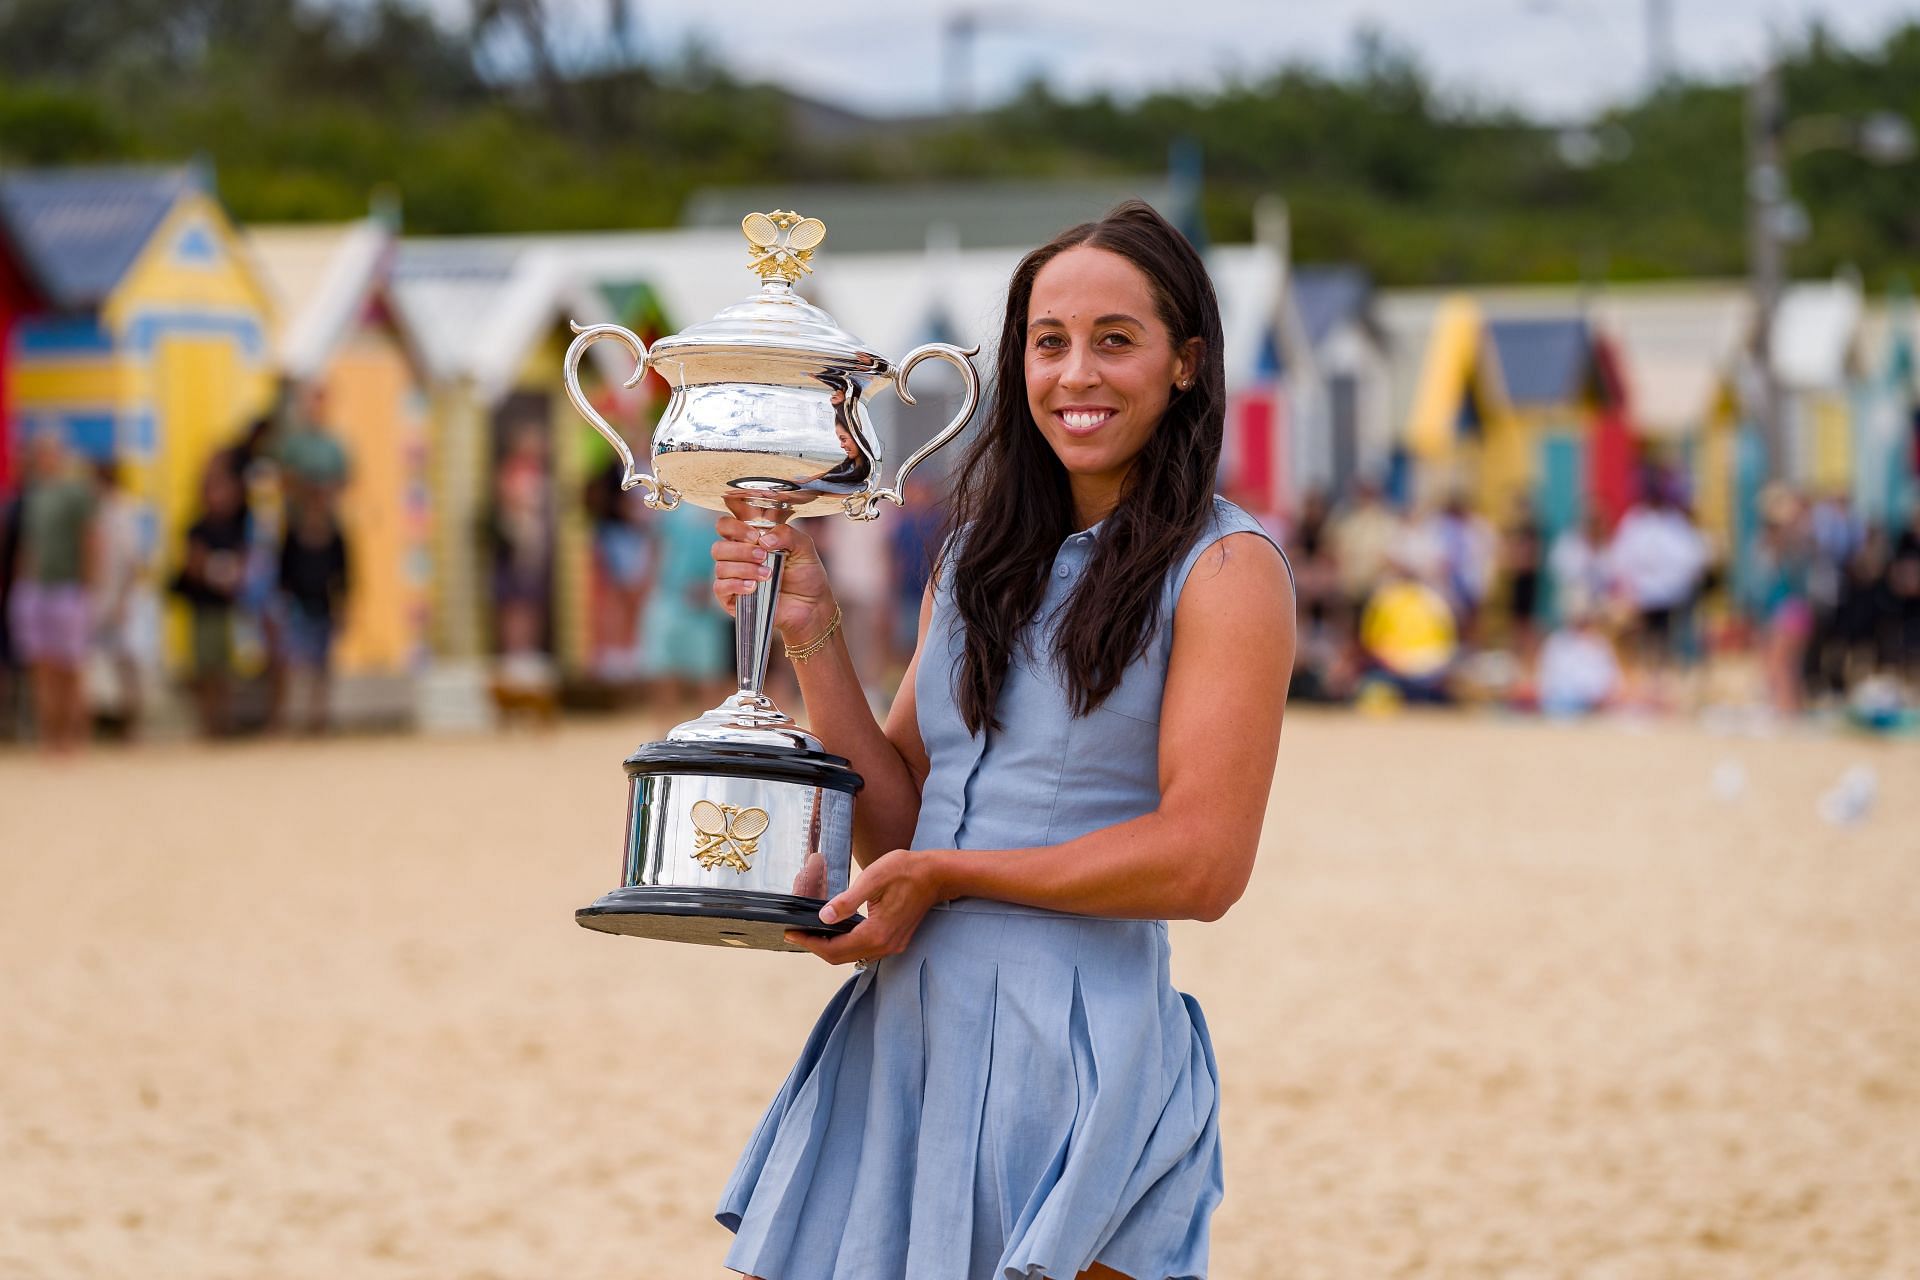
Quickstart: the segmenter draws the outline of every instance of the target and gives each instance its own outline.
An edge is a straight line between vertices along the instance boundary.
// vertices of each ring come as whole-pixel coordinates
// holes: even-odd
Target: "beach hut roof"
[[[1612,287],[1595,299],[1590,318],[1618,350],[1637,432],[1650,437],[1676,439],[1696,430],[1707,417],[1737,364],[1751,329],[1753,310],[1748,289],[1734,282],[1708,282]]]
[[[115,289],[176,203],[185,195],[202,188],[198,174],[189,168],[104,167],[16,171],[0,174],[0,215],[52,304],[63,311],[97,308]]]
[[[316,377],[384,282],[393,242],[391,230],[374,219],[315,226],[259,226],[246,229],[245,244],[273,300],[275,353],[281,369],[296,380]]]
[[[1351,264],[1296,266],[1292,270],[1291,289],[1309,339],[1316,349],[1343,323],[1349,321],[1360,323],[1378,336],[1379,327],[1371,311],[1372,279],[1363,267]]]
[[[1777,376],[1786,387],[1797,390],[1835,389],[1843,385],[1850,371],[1863,308],[1863,299],[1858,283],[1848,280],[1790,285],[1784,292],[1774,317],[1771,352]]]
[[[1585,320],[1577,316],[1524,318],[1495,318],[1487,325],[1511,403],[1522,408],[1566,405],[1581,400],[1589,387],[1593,370],[1592,336]]]

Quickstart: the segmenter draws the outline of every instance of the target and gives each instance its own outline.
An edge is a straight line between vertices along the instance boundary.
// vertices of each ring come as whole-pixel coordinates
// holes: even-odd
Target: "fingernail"
[[[766,578],[770,576],[770,567],[763,564],[756,567],[757,575],[762,578]]]
[[[777,544],[774,535],[770,534],[762,534],[759,540],[762,546],[772,548]]]
[[[753,551],[753,556],[756,561],[765,561],[767,554],[766,550],[756,547]]]
[[[830,904],[822,907],[819,912],[819,917],[824,924],[835,924],[839,919],[838,915]]]

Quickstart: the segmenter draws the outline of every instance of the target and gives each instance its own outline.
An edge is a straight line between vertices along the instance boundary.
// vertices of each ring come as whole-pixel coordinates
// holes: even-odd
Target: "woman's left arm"
[[[1079,914],[1124,918],[1217,920],[1242,894],[1250,876],[1270,791],[1295,647],[1294,597],[1286,566],[1272,545],[1255,534],[1233,534],[1214,544],[1195,566],[1179,598],[1160,723],[1159,756],[1161,802],[1153,812],[1057,845],[1011,850],[902,850],[877,859],[821,914],[839,918],[867,904],[869,918],[854,930],[830,940],[793,934],[789,937],[834,963],[894,954],[905,947],[926,911],[941,900],[978,897]]]

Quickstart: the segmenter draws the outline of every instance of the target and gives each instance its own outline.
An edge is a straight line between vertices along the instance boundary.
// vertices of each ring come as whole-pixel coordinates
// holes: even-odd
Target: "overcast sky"
[[[696,34],[735,71],[865,110],[889,112],[931,110],[944,102],[942,36],[947,16],[964,8],[980,15],[970,78],[976,101],[990,102],[1037,75],[1069,95],[1100,86],[1126,94],[1171,84],[1210,85],[1235,70],[1254,74],[1286,59],[1308,59],[1335,66],[1350,60],[1356,29],[1370,23],[1412,50],[1443,85],[1555,118],[1574,118],[1634,93],[1647,80],[1649,0],[1055,0],[1046,4],[989,0],[814,0],[786,5],[717,0],[627,0],[645,48],[655,55],[678,48]],[[1667,0],[1675,61],[1685,71],[1728,76],[1754,66],[1772,32],[1798,33],[1816,16],[1851,44],[1879,36],[1901,19],[1920,20],[1920,0]],[[580,30],[604,30],[611,0],[546,0],[553,13]],[[464,18],[471,0],[428,0],[445,17]]]

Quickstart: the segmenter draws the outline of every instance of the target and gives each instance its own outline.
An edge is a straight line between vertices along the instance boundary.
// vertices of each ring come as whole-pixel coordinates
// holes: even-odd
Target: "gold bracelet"
[[[842,615],[840,608],[836,606],[835,614],[827,627],[820,636],[800,647],[784,646],[785,656],[790,660],[803,663],[815,656],[828,645],[842,624]]]

